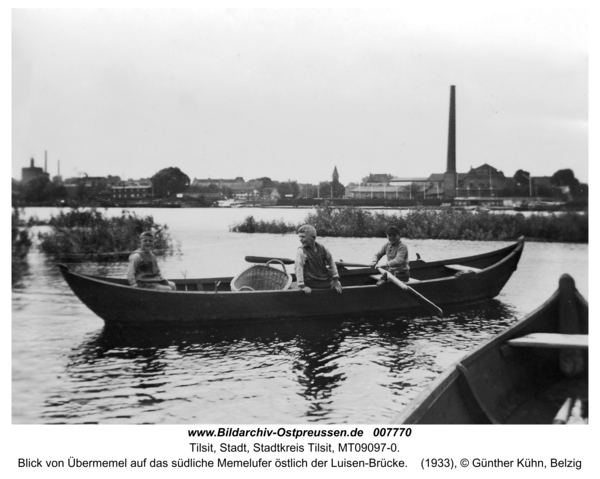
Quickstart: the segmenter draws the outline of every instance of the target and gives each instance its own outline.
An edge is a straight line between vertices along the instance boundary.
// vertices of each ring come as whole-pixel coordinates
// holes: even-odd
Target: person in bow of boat
[[[130,286],[145,289],[164,291],[173,291],[177,288],[174,283],[164,279],[161,274],[157,264],[156,258],[152,251],[154,243],[154,235],[150,232],[145,232],[140,235],[140,247],[129,256],[129,263],[127,273],[127,278]]]
[[[338,293],[342,293],[342,289],[336,265],[331,254],[327,248],[321,244],[316,242],[317,233],[315,228],[310,225],[303,225],[298,230],[299,239],[302,245],[298,248],[295,263],[295,270],[298,287],[307,294],[311,293],[312,288],[321,289],[335,289]]]
[[[406,282],[410,279],[410,270],[408,262],[408,249],[406,245],[400,241],[400,229],[394,226],[390,226],[386,231],[388,242],[375,254],[371,263],[371,267],[375,268],[380,259],[385,255],[387,259],[387,265],[381,267],[387,270],[401,281]],[[386,282],[387,278],[384,274],[377,284],[378,286]]]

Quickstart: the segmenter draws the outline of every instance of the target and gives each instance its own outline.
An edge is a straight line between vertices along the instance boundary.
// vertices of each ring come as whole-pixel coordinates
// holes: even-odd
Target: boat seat
[[[589,335],[580,334],[570,334],[548,333],[534,333],[522,337],[509,340],[507,342],[510,346],[521,347],[547,348],[568,349],[588,349],[589,340],[588,342]]]
[[[202,283],[184,283],[182,284],[178,284],[177,286],[177,290],[180,291],[202,291]]]
[[[478,272],[482,271],[481,269],[457,264],[448,264],[443,266],[454,271],[458,271],[461,272],[465,271],[470,272]]]

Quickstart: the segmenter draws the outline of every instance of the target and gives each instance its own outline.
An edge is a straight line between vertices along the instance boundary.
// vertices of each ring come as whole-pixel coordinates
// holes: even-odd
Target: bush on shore
[[[66,213],[62,211],[57,216],[53,216],[48,222],[52,232],[39,234],[41,251],[60,261],[76,262],[87,261],[125,261],[131,253],[139,247],[139,235],[145,231],[153,231],[155,235],[155,242],[154,251],[156,255],[172,255],[180,247],[175,248],[166,227],[155,223],[152,216],[141,217],[127,210],[123,210],[120,216],[107,218],[99,211],[95,209],[87,210],[74,209]]]
[[[575,213],[524,216],[523,214],[495,214],[488,211],[473,212],[448,208],[440,210],[422,209],[411,210],[405,215],[401,215],[373,212],[359,208],[323,206],[308,214],[303,224],[307,223],[313,225],[320,236],[361,237],[385,237],[385,231],[390,226],[398,226],[402,232],[402,237],[410,239],[434,239],[496,241],[512,241],[524,235],[528,240],[561,242],[588,243],[588,216]],[[285,223],[281,220],[268,222],[256,220],[250,215],[243,222],[230,227],[231,231],[251,233],[294,233],[301,224]]]
[[[270,221],[256,221],[253,216],[249,216],[241,223],[235,224],[230,227],[230,231],[244,233],[265,233],[280,234],[294,232],[298,227],[298,225],[284,222],[282,219]]]

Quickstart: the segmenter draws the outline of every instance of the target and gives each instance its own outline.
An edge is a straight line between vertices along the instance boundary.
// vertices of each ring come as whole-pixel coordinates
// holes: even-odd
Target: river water
[[[518,269],[497,299],[447,314],[444,320],[407,314],[255,325],[118,334],[104,329],[104,323],[72,294],[53,262],[33,248],[25,265],[13,274],[12,295],[12,422],[23,424],[193,424],[388,424],[417,394],[451,364],[543,302],[556,289],[560,274],[571,273],[581,293],[588,298],[588,245],[557,243],[527,243]],[[250,215],[263,220],[281,219],[294,223],[303,221],[309,209],[209,209],[135,209],[138,215],[152,215],[158,224],[167,224],[172,238],[180,243],[181,254],[158,261],[166,277],[233,276],[246,267],[245,255],[294,257],[298,242],[296,235],[231,234],[228,227]],[[405,240],[413,260],[417,251],[426,262],[495,250],[509,243],[432,240]],[[386,241],[381,238],[320,238],[338,260],[364,264]],[[72,264],[77,271],[124,275],[125,263],[99,267],[93,264]],[[58,209],[29,207],[24,215],[47,219]],[[107,214],[119,214],[121,209],[109,209]]]

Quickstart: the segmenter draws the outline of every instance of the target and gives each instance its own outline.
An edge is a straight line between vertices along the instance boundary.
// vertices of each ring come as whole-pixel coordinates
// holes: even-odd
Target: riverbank
[[[253,200],[235,200],[214,201],[206,198],[185,194],[181,197],[174,197],[150,200],[130,200],[124,199],[120,201],[94,200],[67,200],[23,203],[25,202],[14,202],[13,207],[22,208],[29,207],[110,208],[200,208],[214,207],[229,208],[276,208],[287,209],[291,208],[344,207],[367,209],[395,209],[399,210],[428,208],[433,209],[447,209],[451,208],[466,209],[561,212],[587,211],[589,206],[587,199],[574,201],[557,201],[548,198],[534,197],[462,197],[451,200],[432,199],[354,198],[288,198]]]

